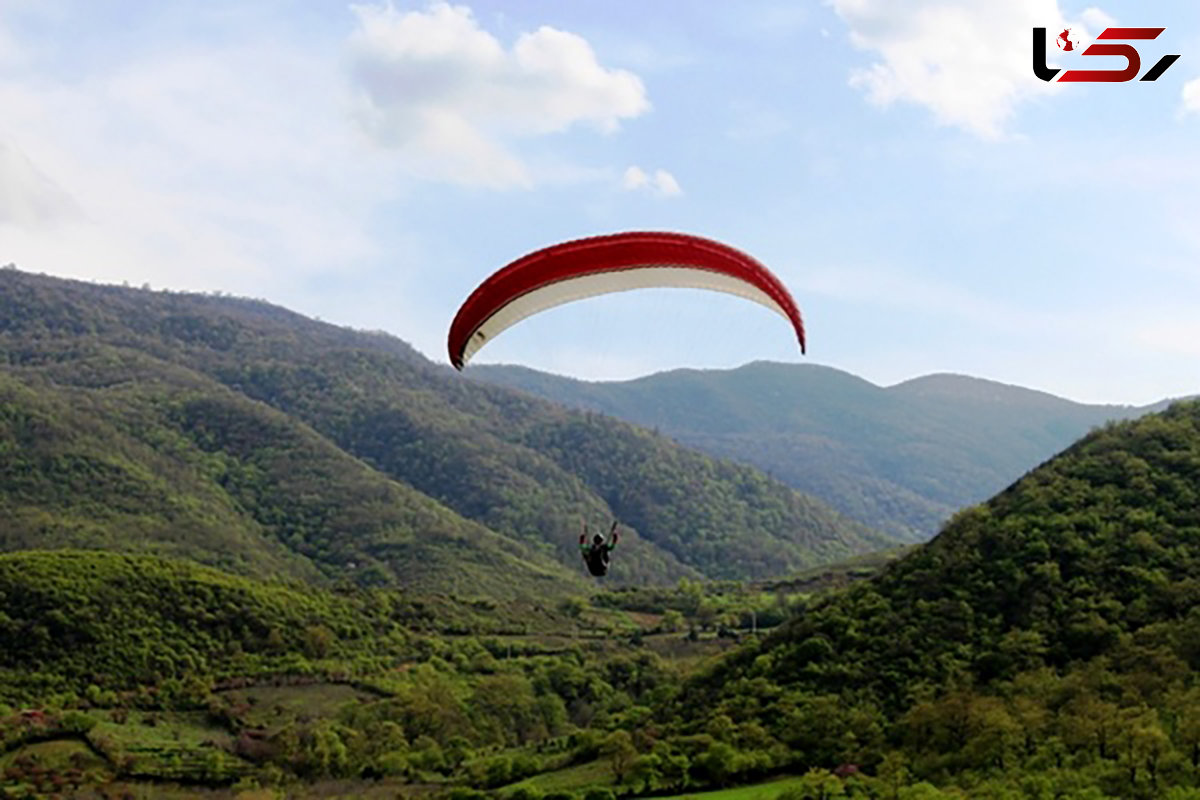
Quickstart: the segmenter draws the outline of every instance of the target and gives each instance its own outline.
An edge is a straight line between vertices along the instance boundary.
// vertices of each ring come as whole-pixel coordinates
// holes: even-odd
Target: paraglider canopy
[[[527,254],[494,273],[473,291],[456,314],[448,336],[449,361],[459,370],[481,347],[520,320],[551,307],[597,295],[640,288],[678,287],[708,289],[737,295],[764,305],[785,317],[793,325],[801,350],[805,353],[805,334],[799,310],[784,284],[761,263],[735,248],[700,236],[663,232],[629,232],[568,241]]]

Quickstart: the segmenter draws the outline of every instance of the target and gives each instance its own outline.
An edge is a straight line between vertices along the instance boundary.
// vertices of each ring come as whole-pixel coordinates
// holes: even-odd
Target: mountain
[[[986,499],[1099,424],[1161,408],[1164,404],[1144,408],[1076,403],[1037,391],[959,375],[931,375],[884,388],[830,367],[757,362],[732,370],[677,370],[623,382],[585,382],[512,366],[478,365],[467,369],[471,378],[519,389],[569,406],[596,411],[654,429],[712,455],[755,466],[791,486],[821,498],[846,515],[904,541],[925,541],[958,509]]]
[[[763,578],[887,545],[886,538],[750,468],[704,456],[626,423],[565,409],[511,390],[475,383],[428,361],[396,338],[326,325],[260,301],[93,285],[0,269],[0,452],[0,546],[7,550],[82,547],[185,557],[245,574],[469,592],[529,604],[584,589],[575,538],[582,516],[598,527],[615,518],[627,526],[615,578],[628,583],[673,582],[682,577]]]
[[[590,634],[587,641],[492,623],[492,601],[420,597],[394,588],[407,561],[378,550],[402,535],[432,557],[491,545],[463,537],[450,549],[403,514],[442,509],[448,529],[473,523],[412,488],[415,511],[402,506],[401,483],[353,456],[292,415],[180,366],[177,373],[100,348],[89,359],[34,345],[12,351],[2,409],[5,503],[38,496],[48,538],[67,520],[86,545],[0,554],[0,792],[51,794],[84,784],[167,794],[173,780],[223,789],[242,779],[316,797],[337,781],[346,797],[440,786],[464,798],[482,798],[466,787],[494,789],[502,797],[679,794],[794,775],[765,789],[807,797],[1185,799],[1200,793],[1200,404],[1183,401],[1141,419],[1105,424],[985,503],[958,513],[936,538],[897,557],[783,581],[634,588],[561,605]],[[220,542],[255,563],[230,559],[225,572],[174,558],[90,550],[85,531],[122,549],[193,548],[207,560],[204,536],[173,536],[154,520],[164,516],[217,534],[229,524],[211,521],[218,510],[253,521]],[[516,561],[503,574],[518,584],[543,567],[548,581],[516,590],[503,609],[511,624],[535,617],[533,603],[554,600],[561,569],[521,542],[479,527]],[[579,481],[611,480],[589,449],[604,418],[557,411],[574,424],[565,456],[543,441],[551,463],[581,461]],[[748,611],[751,624],[792,611],[792,618],[764,636],[729,630]],[[375,558],[372,583],[339,559]],[[719,628],[714,638],[680,632],[689,625]],[[637,431],[618,463],[636,460]],[[665,448],[642,462],[654,477]],[[471,635],[447,635],[446,614]],[[250,548],[254,533],[283,547]],[[399,504],[390,529],[376,514]],[[813,578],[833,585],[814,597]]]
[[[972,791],[965,784],[1001,776],[1037,772],[1050,781],[1065,768],[1105,786],[1107,794],[1060,796],[1160,797],[1164,780],[1193,786],[1200,761],[1200,401],[1175,403],[1165,412],[1105,425],[985,503],[959,513],[936,538],[875,576],[806,611],[697,680],[675,710],[702,709],[700,727],[725,714],[733,725],[750,720],[817,763],[880,763],[889,748],[903,751],[903,761],[939,784],[972,770],[973,778],[959,782],[968,796],[1011,796]]]

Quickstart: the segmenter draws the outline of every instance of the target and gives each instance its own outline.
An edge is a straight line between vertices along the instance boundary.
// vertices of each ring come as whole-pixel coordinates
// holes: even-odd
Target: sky
[[[464,3],[225,0],[0,0],[0,265],[91,281],[257,297],[336,324],[391,333],[445,364],[447,329],[460,303],[487,275],[526,252],[572,238],[628,230],[676,230],[721,240],[761,260],[788,285],[806,321],[809,354],[801,356],[787,322],[758,305],[717,293],[680,289],[625,292],[561,306],[518,324],[479,352],[475,362],[513,363],[590,380],[624,379],[678,367],[725,368],[756,360],[825,364],[885,386],[929,373],[954,372],[1040,389],[1080,401],[1140,404],[1200,392],[1200,4],[1193,2],[1072,3],[1047,0],[741,0],[737,3],[527,0]],[[1032,75],[1032,27],[1047,28],[1049,62],[1065,69],[1119,69],[1122,59],[1079,52],[1108,26],[1165,27],[1157,40],[1137,43],[1145,71],[1165,53],[1181,56],[1156,82],[1045,83]],[[1065,28],[1078,46],[1066,53],[1055,38]]]

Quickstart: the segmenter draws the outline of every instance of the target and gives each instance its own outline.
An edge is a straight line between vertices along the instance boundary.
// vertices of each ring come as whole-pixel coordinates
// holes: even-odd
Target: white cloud
[[[640,167],[634,166],[630,166],[625,172],[623,176],[622,183],[623,188],[630,190],[634,190],[646,187],[649,183],[649,176]]]
[[[1182,99],[1183,111],[1187,113],[1191,113],[1200,112],[1200,77],[1184,83],[1181,95]]]
[[[376,143],[408,155],[410,165],[425,177],[497,188],[532,185],[530,171],[512,148],[517,140],[561,132],[581,122],[606,132],[617,130],[620,120],[638,116],[650,108],[642,81],[629,71],[602,67],[587,41],[578,35],[546,26],[520,36],[510,49],[481,27],[468,8],[439,2],[422,11],[398,11],[390,6],[352,6],[360,24],[350,41],[353,80],[361,91],[358,120]]]
[[[674,176],[662,169],[657,169],[654,174],[653,182],[655,187],[659,193],[665,196],[676,196],[682,194],[682,190]]]
[[[368,229],[368,210],[395,191],[388,167],[370,158],[344,119],[344,88],[338,83],[336,60],[317,58],[305,46],[246,39],[209,47],[154,47],[87,70],[85,79],[60,79],[49,73],[0,76],[0,259],[27,269],[92,280],[197,289],[220,289],[259,296],[288,290],[304,277],[351,268],[376,254]],[[42,43],[33,37],[25,43],[36,56]]]
[[[1009,0],[1005,2],[983,2],[979,0],[923,0],[899,4],[893,0],[832,0],[833,7],[851,29],[851,40],[858,48],[876,53],[881,59],[870,66],[852,71],[851,85],[864,90],[871,102],[884,107],[901,100],[928,107],[941,124],[957,126],[986,139],[1001,138],[1017,106],[1025,100],[1054,91],[1058,87],[1035,78],[1030,67],[1031,28],[1044,27],[1051,31],[1069,27],[1083,39],[1087,28],[1110,18],[1098,9],[1088,8],[1081,23],[1067,23],[1055,0]]]
[[[652,174],[635,165],[627,168],[622,177],[622,187],[628,191],[647,190],[663,196],[677,196],[682,194],[682,189],[673,175],[663,169],[656,169]]]

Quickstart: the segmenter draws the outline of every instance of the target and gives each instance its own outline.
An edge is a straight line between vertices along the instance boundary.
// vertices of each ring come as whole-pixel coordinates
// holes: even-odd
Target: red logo
[[[1081,56],[1120,56],[1126,60],[1125,69],[1085,70],[1067,70],[1058,78],[1058,82],[1125,82],[1135,79],[1141,68],[1141,58],[1137,49],[1131,44],[1118,44],[1102,43],[1098,40],[1123,40],[1127,41],[1152,40],[1159,36],[1166,28],[1114,27],[1106,29],[1097,37],[1098,41],[1082,51]],[[1035,76],[1044,81],[1051,82],[1061,70],[1046,67],[1046,28],[1033,28],[1033,69]],[[1140,81],[1155,81],[1178,59],[1180,55],[1164,55],[1141,77]],[[1079,43],[1071,38],[1070,29],[1065,29],[1058,35],[1056,42],[1062,51],[1076,51]]]

